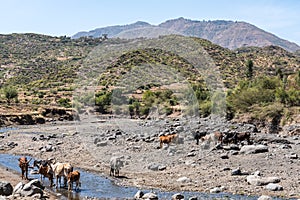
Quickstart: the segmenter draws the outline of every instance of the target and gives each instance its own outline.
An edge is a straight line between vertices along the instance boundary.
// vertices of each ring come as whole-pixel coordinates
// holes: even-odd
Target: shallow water
[[[83,199],[83,197],[94,197],[102,199],[132,199],[135,194],[139,189],[135,187],[127,187],[119,186],[115,184],[109,179],[100,175],[80,169],[76,169],[81,172],[81,187],[79,192],[68,192],[67,189],[63,188],[56,189],[47,187],[48,189],[58,193],[62,194],[60,199],[77,200]],[[176,191],[172,192],[166,192],[158,190],[144,190],[143,188],[142,192],[153,192],[157,194],[160,199],[171,199],[172,195],[179,192],[185,196],[185,199],[195,196],[202,200],[211,199],[218,199],[251,200],[255,200],[259,197],[250,196],[234,195],[222,193],[216,194],[210,194],[195,192]],[[18,159],[20,156],[5,154],[0,154],[0,164],[10,169],[20,172],[18,165]],[[40,176],[36,174],[29,174],[29,179],[35,178],[39,178]],[[44,185],[50,185],[47,179],[44,180]],[[281,198],[274,198],[274,199],[278,200]]]
[[[2,133],[12,130],[17,130],[17,128],[13,127],[0,127],[0,133]]]

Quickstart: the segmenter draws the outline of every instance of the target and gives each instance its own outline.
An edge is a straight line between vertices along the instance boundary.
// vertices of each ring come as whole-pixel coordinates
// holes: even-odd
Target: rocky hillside
[[[111,100],[112,92],[115,92],[116,83],[134,69],[134,67],[143,65],[150,68],[152,65],[169,67],[189,81],[199,102],[201,116],[207,116],[211,113],[212,97],[203,78],[205,74],[197,73],[194,65],[185,58],[176,53],[146,45],[158,43],[162,47],[167,46],[174,41],[179,44],[202,47],[213,64],[220,73],[221,78],[227,92],[228,108],[230,118],[243,115],[256,109],[256,118],[263,120],[266,109],[272,112],[274,106],[281,115],[288,115],[290,120],[299,113],[300,97],[299,91],[300,75],[299,71],[300,57],[277,46],[257,47],[244,47],[233,51],[200,38],[179,36],[166,36],[151,40],[143,39],[135,40],[94,38],[84,37],[77,39],[73,39],[66,37],[53,37],[35,34],[14,34],[10,35],[0,35],[1,44],[0,49],[0,73],[1,79],[0,110],[4,118],[15,119],[14,113],[34,114],[37,118],[52,118],[55,114],[44,116],[42,109],[61,107],[68,109],[74,106],[80,111],[85,106],[85,102],[91,102],[96,105],[98,113],[112,113]],[[142,116],[146,117],[149,113],[151,108],[157,106],[162,106],[161,111],[166,115],[181,114],[180,101],[172,91],[161,88],[164,84],[148,84],[145,79],[144,84],[127,94],[128,105],[119,107],[117,112],[129,112],[132,117]],[[79,71],[95,77],[99,87],[95,94],[81,95],[75,102],[74,95]],[[91,57],[92,52],[103,47],[121,47],[127,44],[132,45],[132,49],[117,55],[113,52],[104,56],[110,57],[106,64],[106,71],[101,70],[98,57],[94,61]],[[180,45],[175,48],[178,52],[183,51],[185,47]],[[247,66],[250,60],[252,64],[250,77]],[[150,69],[144,68],[149,73],[154,73]],[[263,95],[256,100],[258,95]],[[272,105],[273,107],[263,108]]]
[[[85,36],[100,37],[104,34],[108,34],[109,37],[135,38],[138,37],[157,37],[158,35],[179,34],[187,36],[192,36],[206,39],[225,48],[234,49],[247,46],[254,46],[261,47],[273,45],[281,47],[289,51],[294,52],[300,49],[300,47],[296,44],[280,38],[253,25],[245,22],[237,22],[221,20],[209,21],[198,21],[181,18],[169,20],[160,24],[157,26],[144,22],[137,22],[133,24],[118,26],[113,26],[101,28],[86,32],[80,32],[74,35],[73,38],[77,38]]]

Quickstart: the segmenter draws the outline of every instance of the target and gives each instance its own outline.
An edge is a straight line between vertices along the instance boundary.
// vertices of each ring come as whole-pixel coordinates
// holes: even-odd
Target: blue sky
[[[195,0],[92,0],[0,0],[0,34],[4,34],[16,32],[20,33],[31,32],[52,35],[65,35],[70,36],[79,31],[90,30],[104,26],[129,24],[138,21],[145,21],[154,24],[158,24],[167,20],[182,17],[195,20],[213,20],[220,19],[238,21],[243,21],[251,23],[282,38],[295,42],[300,45],[300,1],[296,0],[210,0],[209,1]]]

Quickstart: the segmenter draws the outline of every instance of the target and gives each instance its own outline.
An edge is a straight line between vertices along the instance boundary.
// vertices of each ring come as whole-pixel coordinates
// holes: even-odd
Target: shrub
[[[63,107],[67,108],[71,108],[72,107],[71,102],[72,101],[68,98],[61,98],[58,100],[58,104]]]
[[[112,93],[107,91],[102,91],[98,93],[97,92],[95,100],[96,110],[97,111],[103,114],[105,114],[109,113],[109,109],[110,109]]]
[[[12,99],[15,99],[16,102],[18,97],[18,93],[17,89],[11,86],[6,86],[8,87],[3,88],[3,91],[8,104],[10,104]]]

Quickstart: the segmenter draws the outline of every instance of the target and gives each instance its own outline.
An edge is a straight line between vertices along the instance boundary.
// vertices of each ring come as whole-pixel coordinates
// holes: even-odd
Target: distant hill
[[[119,26],[112,26],[101,28],[86,32],[80,32],[75,34],[72,38],[77,38],[85,36],[100,37],[104,34],[108,34],[108,37],[133,38],[140,37],[145,37],[147,38],[156,37],[160,35],[178,34],[197,37],[209,40],[214,43],[226,48],[233,49],[252,46],[261,47],[273,45],[281,47],[288,51],[294,52],[300,49],[300,47],[296,44],[280,38],[273,34],[265,31],[251,24],[244,22],[237,22],[221,20],[209,21],[199,21],[180,18],[176,19],[172,19],[162,23],[157,26],[144,22],[137,22],[132,24]]]
[[[122,84],[127,85],[126,80],[136,84],[140,84],[136,91],[128,90],[126,94],[137,99],[132,99],[130,108],[135,105],[141,105],[140,110],[143,116],[150,110],[150,102],[158,102],[162,109],[163,113],[179,114],[177,101],[168,90],[160,90],[166,83],[152,81],[153,74],[159,74],[163,81],[175,81],[182,77],[190,83],[199,102],[201,116],[209,115],[211,107],[209,87],[221,85],[227,93],[228,107],[228,115],[231,119],[234,115],[243,117],[242,114],[249,111],[245,116],[253,116],[261,122],[267,116],[277,116],[278,112],[287,116],[283,120],[299,121],[300,89],[300,74],[299,69],[300,63],[299,50],[295,53],[289,52],[278,46],[254,47],[241,47],[233,51],[201,38],[173,35],[152,39],[131,39],[82,37],[78,39],[73,39],[63,36],[57,37],[35,34],[10,34],[0,36],[0,112],[5,119],[13,113],[30,113],[57,118],[62,119],[60,115],[56,116],[56,111],[49,113],[40,108],[59,107],[68,109],[73,106],[79,111],[87,105],[96,103],[99,113],[111,112],[109,105],[109,99],[115,89],[116,102],[123,102],[124,97],[118,96],[118,87],[122,89]],[[198,52],[203,47],[209,59],[197,61],[193,59],[187,60],[185,54],[179,54],[174,52],[185,52],[187,47]],[[74,95],[78,88],[86,84],[95,85],[97,89],[96,99],[94,94]],[[18,91],[18,97],[9,105],[4,91],[15,87]],[[247,64],[249,60],[253,61],[251,82],[247,82]],[[118,53],[109,50],[105,55],[99,54],[109,46],[115,48]],[[161,47],[167,47],[171,44],[175,44],[176,51],[169,51]],[[132,45],[130,50],[123,52],[123,45]],[[128,111],[126,106],[118,106],[119,111]],[[210,70],[220,76],[216,78],[209,75]],[[196,65],[205,71],[200,73],[196,70]],[[82,91],[89,92],[90,87],[83,87]],[[0,126],[7,122],[2,120],[0,114]],[[137,73],[146,74],[145,78],[141,78]],[[150,27],[137,29],[145,32]],[[199,52],[186,55],[204,55]],[[103,61],[98,55],[104,56],[107,61]],[[150,98],[142,100],[145,93]],[[130,33],[129,29],[121,34]],[[154,27],[160,31],[164,28]],[[185,110],[193,112],[192,108]],[[160,66],[157,69],[151,66]],[[179,89],[175,83],[174,88]],[[178,111],[173,113],[173,108]]]

